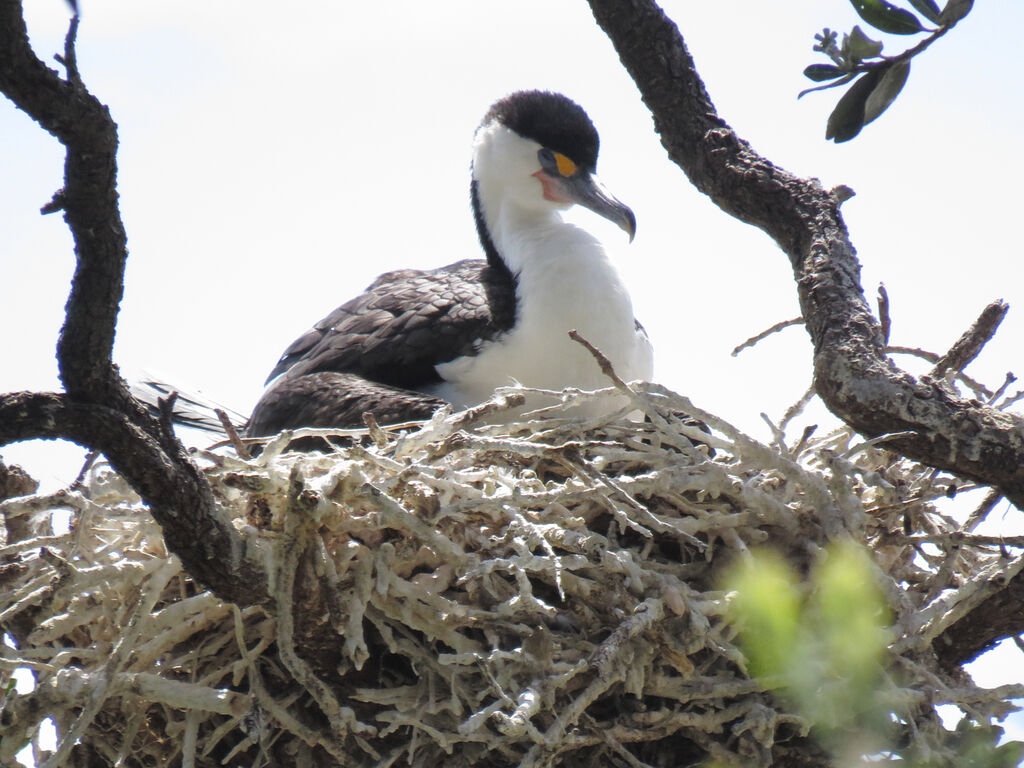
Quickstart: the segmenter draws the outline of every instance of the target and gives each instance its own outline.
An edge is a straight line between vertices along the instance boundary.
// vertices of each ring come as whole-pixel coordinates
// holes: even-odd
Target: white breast
[[[525,386],[556,390],[568,387],[596,389],[611,385],[589,352],[566,335],[575,329],[608,357],[620,377],[626,380],[650,379],[653,372],[653,352],[645,333],[636,328],[631,299],[600,242],[581,228],[563,222],[558,215],[539,215],[511,207],[492,219],[491,233],[505,260],[514,271],[518,269],[516,324],[506,335],[482,344],[477,355],[463,357],[436,367],[445,382],[432,391],[461,408],[489,399],[495,388],[518,382]]]

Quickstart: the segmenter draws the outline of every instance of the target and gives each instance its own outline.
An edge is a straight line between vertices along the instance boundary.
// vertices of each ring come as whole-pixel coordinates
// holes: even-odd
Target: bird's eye
[[[546,148],[541,148],[538,153],[538,157],[542,167],[549,172],[557,172],[560,176],[567,177],[574,175],[578,169],[577,164],[565,155],[561,153],[552,151]]]

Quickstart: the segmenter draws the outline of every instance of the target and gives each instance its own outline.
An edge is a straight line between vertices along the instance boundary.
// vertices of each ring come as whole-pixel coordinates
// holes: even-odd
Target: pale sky
[[[114,359],[128,375],[146,368],[248,414],[280,353],[295,337],[386,269],[433,267],[480,254],[468,202],[469,142],[489,103],[514,89],[541,88],[562,91],[585,106],[602,136],[599,173],[611,191],[635,210],[639,227],[633,245],[613,226],[584,211],[576,218],[606,239],[630,287],[636,311],[655,343],[656,379],[763,440],[771,438],[759,414],[777,419],[810,383],[810,344],[803,328],[790,328],[732,359],[731,349],[749,336],[800,313],[787,259],[767,236],[719,211],[666,159],[638,93],[582,0],[394,0],[384,3],[256,3],[237,0],[84,0],[77,57],[86,84],[110,109],[121,130],[119,191],[131,250]],[[967,372],[994,387],[1009,369],[1024,373],[1024,285],[1020,279],[1024,57],[1017,55],[1024,13],[1021,0],[988,0],[915,63],[906,88],[892,108],[851,143],[825,142],[825,119],[839,95],[835,91],[794,98],[808,84],[802,67],[824,59],[811,51],[814,33],[825,26],[847,31],[858,19],[845,1],[667,0],[662,5],[679,25],[722,117],[774,163],[832,186],[845,183],[858,193],[842,209],[864,267],[863,283],[870,298],[884,281],[892,301],[893,343],[944,352],[991,299],[1004,298],[1012,308],[998,336]],[[23,114],[0,104],[0,312],[5,336],[0,391],[57,387],[54,347],[73,264],[70,236],[60,217],[37,213],[61,185],[63,149]],[[77,453],[50,445],[0,448],[5,460],[24,463],[51,488],[67,481]],[[68,12],[61,0],[28,0],[26,9],[38,55],[50,59],[62,46]],[[984,684],[1022,681],[1018,657],[996,669]],[[887,53],[901,52],[907,40],[883,35]],[[1020,523],[1020,512],[1002,507],[998,524]],[[898,362],[919,373],[927,368],[901,357]]]

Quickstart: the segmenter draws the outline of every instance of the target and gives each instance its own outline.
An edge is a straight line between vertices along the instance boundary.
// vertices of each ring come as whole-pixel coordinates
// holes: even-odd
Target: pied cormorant
[[[380,424],[428,417],[446,402],[460,409],[487,400],[496,387],[512,384],[558,390],[569,386],[591,390],[609,385],[590,354],[566,334],[574,328],[607,356],[623,380],[651,378],[653,353],[643,327],[635,320],[629,294],[600,242],[585,230],[564,221],[559,213],[578,203],[617,224],[633,238],[635,214],[601,185],[595,174],[600,139],[585,110],[562,94],[523,90],[499,100],[487,112],[475,135],[472,160],[471,205],[486,260],[466,260],[433,270],[400,270],[381,275],[359,296],[339,307],[289,346],[267,379],[269,384],[246,426],[249,436],[271,435],[285,428],[362,426],[362,413],[372,412]]]

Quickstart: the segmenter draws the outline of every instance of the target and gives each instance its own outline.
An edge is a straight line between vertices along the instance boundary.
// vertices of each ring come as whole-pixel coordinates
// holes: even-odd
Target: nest
[[[830,540],[847,537],[870,543],[894,615],[890,665],[900,670],[898,716],[939,755],[945,734],[934,706],[953,703],[980,719],[1006,713],[1009,690],[988,691],[942,673],[929,650],[930,642],[967,610],[987,579],[1021,566],[983,537],[974,537],[930,503],[945,493],[948,478],[885,452],[883,441],[864,442],[845,428],[820,439],[765,446],[664,388],[642,384],[625,410],[641,410],[646,420],[571,418],[566,410],[593,393],[562,393],[567,403],[510,424],[467,427],[465,414],[444,414],[410,432],[373,438],[325,453],[287,451],[290,438],[325,433],[306,431],[276,438],[254,459],[242,459],[228,446],[195,453],[226,515],[265,551],[275,609],[228,605],[194,583],[165,549],[160,530],[122,479],[100,463],[76,487],[48,496],[23,496],[2,503],[8,539],[0,551],[0,622],[17,628],[17,647],[3,646],[0,670],[32,669],[37,687],[21,696],[8,689],[0,722],[0,764],[34,742],[39,765],[65,765],[75,743],[111,764],[138,766],[193,765],[496,766],[685,765],[712,758],[723,764],[770,765],[806,736],[809,726],[760,681],[749,677],[728,611],[721,573],[756,546],[770,545],[805,570]],[[322,589],[323,621],[337,640],[317,664],[296,651],[310,629],[294,619],[310,579]],[[60,736],[55,754],[39,748],[38,725],[50,716]],[[48,528],[54,509],[71,513],[70,531],[56,534]]]

